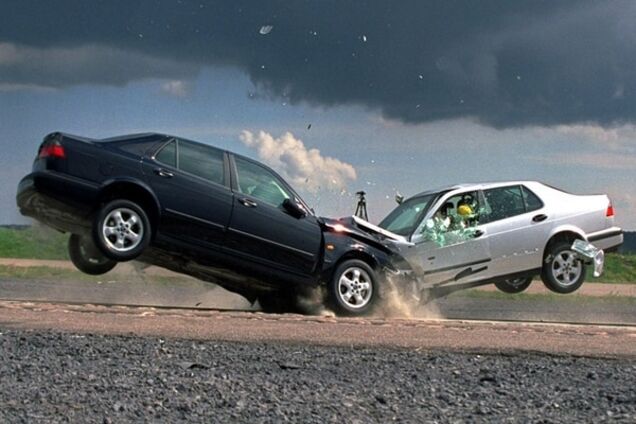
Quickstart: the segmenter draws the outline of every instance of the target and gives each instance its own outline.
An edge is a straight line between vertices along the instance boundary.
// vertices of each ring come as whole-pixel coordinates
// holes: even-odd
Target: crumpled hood
[[[383,229],[368,222],[356,216],[352,216],[337,219],[325,218],[320,218],[326,230],[335,232],[348,234],[352,237],[366,240],[375,244],[380,244],[385,247],[393,247],[397,244],[410,244],[406,238]]]

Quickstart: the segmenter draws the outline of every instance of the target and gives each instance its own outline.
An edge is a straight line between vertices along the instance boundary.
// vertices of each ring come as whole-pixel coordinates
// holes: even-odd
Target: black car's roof
[[[216,149],[224,151],[234,156],[254,162],[271,170],[275,173],[277,172],[275,171],[265,164],[258,160],[250,157],[239,154],[229,150],[218,147],[214,145],[201,142],[189,139],[179,136],[161,133],[141,133],[128,135],[109,138],[100,140],[105,142],[118,141],[156,136],[157,138],[174,139]]]
[[[160,138],[169,137],[173,137],[165,134],[150,132],[145,133],[138,133],[118,136],[101,139],[98,141],[107,142],[112,142],[129,140],[142,138],[155,137]]]
[[[156,137],[158,139],[178,139],[178,140],[199,145],[224,151],[236,157],[241,158],[256,163],[260,166],[264,167],[279,177],[299,200],[303,203],[305,207],[310,208],[307,204],[299,195],[293,187],[281,176],[273,169],[260,161],[256,159],[241,155],[229,150],[220,148],[213,145],[191,140],[180,136],[176,136],[168,134],[152,132],[147,133],[141,133],[119,136],[98,140],[101,142],[114,142],[152,137]]]

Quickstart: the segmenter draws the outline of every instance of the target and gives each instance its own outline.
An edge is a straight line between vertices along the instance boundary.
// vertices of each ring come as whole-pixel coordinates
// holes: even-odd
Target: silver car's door
[[[552,221],[549,216],[543,203],[535,194],[522,185],[512,185],[483,190],[484,198],[482,220],[482,227],[489,235],[493,270],[497,276],[539,269],[542,262],[542,248],[546,241],[552,225]]]
[[[438,203],[438,207],[423,220],[410,239],[414,243],[405,253],[408,261],[416,268],[418,275],[425,284],[435,285],[448,284],[456,282],[468,282],[484,279],[490,276],[490,244],[489,235],[479,222],[479,200],[475,191],[447,195]]]

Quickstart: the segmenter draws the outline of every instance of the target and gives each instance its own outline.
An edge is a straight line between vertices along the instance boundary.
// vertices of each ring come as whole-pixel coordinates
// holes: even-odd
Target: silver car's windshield
[[[434,200],[438,197],[439,193],[432,193],[411,198],[403,202],[384,219],[380,222],[379,226],[384,229],[399,235],[406,236],[410,235],[413,231],[426,212],[434,202]]]

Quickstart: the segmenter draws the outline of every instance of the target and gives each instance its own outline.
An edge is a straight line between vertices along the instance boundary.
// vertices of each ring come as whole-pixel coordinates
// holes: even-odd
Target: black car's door
[[[315,217],[311,214],[298,218],[286,212],[282,205],[285,199],[297,200],[295,195],[275,173],[255,162],[239,157],[234,157],[234,165],[236,181],[234,185],[234,208],[227,235],[225,247],[248,260],[277,268],[284,271],[307,275],[312,273],[318,260],[321,246],[322,231]]]
[[[147,181],[158,197],[162,210],[159,228],[160,234],[211,247],[221,247],[224,241],[225,230],[230,220],[232,205],[232,192],[226,181],[229,180],[227,156],[223,151],[212,147],[176,139],[164,145],[153,157],[144,159],[143,168]]]

